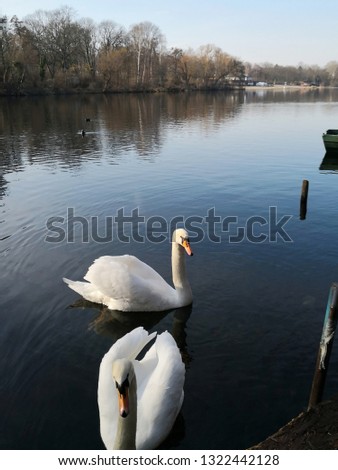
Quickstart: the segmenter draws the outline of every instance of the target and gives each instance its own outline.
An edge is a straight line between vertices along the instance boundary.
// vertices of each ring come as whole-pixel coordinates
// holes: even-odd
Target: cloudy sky
[[[214,44],[230,54],[244,61],[255,63],[268,62],[281,65],[316,64],[322,66],[333,60],[338,62],[338,0],[326,0],[322,2],[311,0],[212,0],[201,2],[194,0],[171,0],[167,1],[133,0],[49,0],[45,2],[41,0],[11,0],[0,5],[0,15],[5,15],[9,18],[15,15],[21,20],[38,10],[54,10],[66,5],[74,9],[74,19],[90,18],[98,23],[104,20],[111,20],[128,29],[131,25],[144,21],[150,21],[160,28],[167,41],[167,47],[191,48],[196,49],[201,45]]]

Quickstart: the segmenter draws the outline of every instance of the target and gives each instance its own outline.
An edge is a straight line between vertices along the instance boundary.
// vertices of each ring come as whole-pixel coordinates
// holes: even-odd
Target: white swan
[[[168,284],[155,270],[135,257],[130,255],[116,256],[103,256],[95,260],[88,270],[84,278],[87,282],[74,281],[63,278],[70,288],[77,292],[87,300],[106,305],[110,309],[124,311],[162,311],[189,305],[192,301],[192,292],[187,278],[185,266],[184,249],[189,255],[193,255],[189,242],[188,232],[184,229],[176,229],[173,234],[172,241],[172,276],[175,289]]]
[[[155,449],[168,435],[182,406],[184,395],[183,388],[185,376],[185,368],[175,341],[167,331],[157,336],[155,341],[142,360],[138,361],[135,358],[148,342],[155,337],[156,333],[149,334],[142,327],[138,327],[118,340],[103,357],[100,366],[98,384],[98,401],[100,421],[100,433],[106,449]]]

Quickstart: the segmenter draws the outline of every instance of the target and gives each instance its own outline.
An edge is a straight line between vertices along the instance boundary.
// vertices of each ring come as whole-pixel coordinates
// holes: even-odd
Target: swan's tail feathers
[[[69,279],[65,278],[63,278],[63,281],[73,290],[81,295],[83,295],[83,291],[85,290],[86,285],[90,286],[90,284],[79,281],[73,281]]]
[[[95,291],[90,283],[78,281],[73,281],[63,277],[63,281],[73,290],[79,294],[87,300],[94,302],[100,302],[100,299],[97,299],[97,295],[95,295]]]

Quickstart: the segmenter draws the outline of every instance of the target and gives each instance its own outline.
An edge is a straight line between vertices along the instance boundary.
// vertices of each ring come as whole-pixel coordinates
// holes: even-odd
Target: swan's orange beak
[[[120,416],[124,418],[128,416],[129,412],[129,390],[127,387],[124,389],[124,393],[120,393],[118,390],[118,394],[119,412]]]
[[[182,245],[185,248],[186,252],[189,256],[193,256],[193,253],[188,240],[183,240]]]

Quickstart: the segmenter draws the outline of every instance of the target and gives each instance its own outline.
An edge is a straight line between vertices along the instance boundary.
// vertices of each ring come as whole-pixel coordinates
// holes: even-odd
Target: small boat
[[[326,150],[328,151],[337,150],[338,152],[338,129],[329,129],[324,133],[323,134],[323,142]]]

